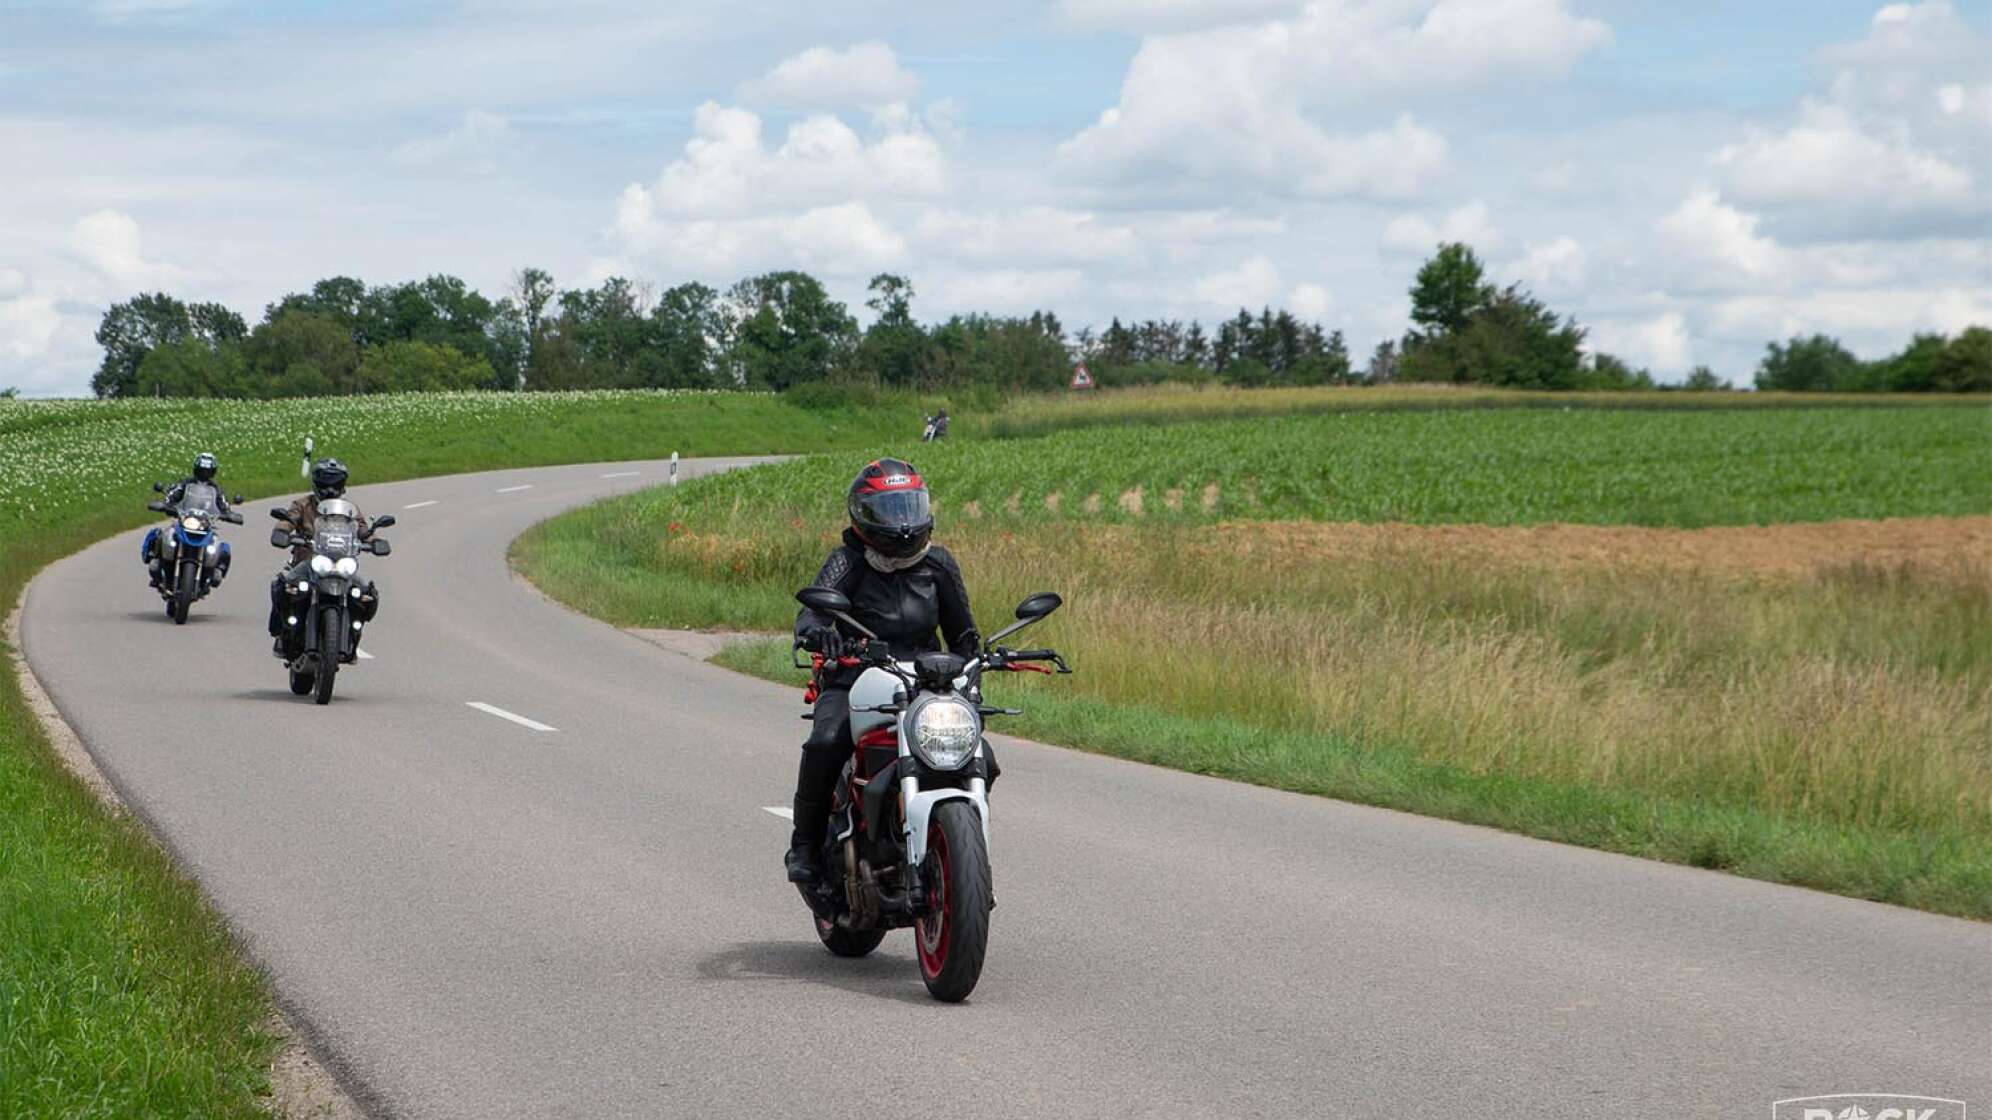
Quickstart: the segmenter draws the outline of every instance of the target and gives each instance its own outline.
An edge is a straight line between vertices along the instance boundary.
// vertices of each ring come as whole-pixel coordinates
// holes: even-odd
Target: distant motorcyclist
[[[946,410],[942,409],[934,415],[927,418],[923,433],[923,442],[932,442],[946,438],[948,433],[949,419]]]
[[[218,459],[212,452],[200,452],[194,460],[190,477],[179,480],[164,488],[162,502],[177,511],[186,495],[188,486],[197,483],[213,487],[213,497],[216,503],[216,512],[225,516],[233,512],[217,481]],[[146,551],[151,586],[156,589],[164,587],[164,573],[161,538],[164,532],[170,532],[178,514],[169,514],[169,524],[164,530],[156,528],[147,534]],[[229,551],[224,548],[209,583],[210,587],[218,587],[227,573],[231,558]]]
[[[934,523],[927,486],[909,462],[887,458],[867,464],[846,492],[849,526],[817,576],[813,586],[834,588],[850,599],[853,617],[887,643],[895,657],[942,649],[972,657],[981,646],[960,567],[949,551],[930,542]],[[803,745],[793,804],[793,833],[784,862],[790,882],[813,882],[821,874],[813,851],[826,826],[838,775],[854,748],[850,733],[849,690],[861,670],[835,664],[838,656],[854,648],[859,635],[844,632],[837,620],[804,607],[795,623],[795,645],[827,657],[820,678],[811,731]]]
[[[273,651],[278,657],[286,657],[286,602],[290,588],[302,579],[313,552],[311,544],[316,528],[320,503],[344,497],[348,479],[347,467],[336,458],[326,458],[313,465],[311,472],[312,492],[293,500],[287,511],[295,542],[291,551],[291,564],[277,575],[271,583],[271,611],[267,628],[275,640]],[[378,608],[378,592],[369,580],[362,589],[363,619],[370,619]],[[371,536],[371,524],[355,507],[355,521],[362,541]]]

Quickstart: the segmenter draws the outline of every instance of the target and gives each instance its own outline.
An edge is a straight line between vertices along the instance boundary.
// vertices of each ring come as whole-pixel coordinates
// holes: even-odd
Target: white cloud
[[[1354,6],[1321,0],[1288,17],[1145,37],[1123,82],[1118,102],[1060,148],[1068,170],[1091,181],[1137,183],[1153,194],[1168,176],[1325,196],[1416,197],[1446,166],[1446,140],[1407,112],[1396,112],[1392,128],[1358,133],[1331,132],[1316,115],[1326,105],[1358,110],[1381,99],[1475,85],[1497,77],[1557,74],[1610,37],[1604,23],[1570,14],[1564,0],[1441,0],[1437,3],[1391,2]]]
[[[441,135],[409,139],[396,146],[390,154],[391,161],[401,167],[469,175],[489,175],[498,171],[502,163],[516,148],[518,137],[510,121],[504,116],[486,111],[473,109],[465,112],[457,126]]]
[[[1280,287],[1279,269],[1264,255],[1254,255],[1235,268],[1206,276],[1196,282],[1193,289],[1194,300],[1223,314],[1242,308],[1251,308],[1269,305],[1277,299]]]
[[[1612,354],[1639,368],[1646,368],[1661,376],[1683,373],[1694,365],[1694,353],[1685,316],[1677,311],[1669,311],[1652,318],[1632,320],[1603,319],[1588,325],[1587,350]]]
[[[1705,189],[1693,193],[1658,223],[1658,230],[1678,249],[1692,256],[1700,266],[1720,270],[1722,279],[1770,277],[1779,267],[1783,258],[1776,242],[1757,233],[1758,217],[1725,204],[1717,192]]]
[[[761,117],[752,112],[707,101],[694,112],[694,137],[685,144],[683,156],[666,167],[649,196],[660,213],[688,216],[744,215],[769,209],[810,206],[824,199],[869,194],[935,196],[944,190],[947,179],[947,158],[934,138],[916,121],[902,117],[899,128],[867,141],[834,115],[812,115],[791,124],[780,146],[770,149],[763,141]]]
[[[63,319],[51,299],[0,297],[0,356],[20,361],[43,358],[48,352]]]
[[[1088,28],[1114,28],[1140,33],[1167,30],[1186,30],[1246,22],[1290,13],[1300,6],[1300,0],[1061,0],[1059,10],[1062,17],[1072,25]]]
[[[112,292],[151,286],[169,286],[186,277],[183,271],[170,265],[146,260],[142,252],[142,239],[138,222],[127,213],[107,209],[91,213],[77,220],[72,227],[70,245],[79,258],[99,275]]]
[[[1041,206],[1012,211],[967,211],[952,209],[932,209],[919,217],[916,231],[923,245],[935,254],[971,262],[1098,262],[1124,257],[1136,250],[1135,233],[1129,226],[1106,223],[1091,213]]]
[[[920,79],[902,67],[892,47],[880,42],[863,42],[842,50],[821,46],[813,47],[785,59],[764,76],[742,87],[742,98],[754,103],[797,108],[828,108],[881,105],[912,100],[920,90]]]
[[[1804,99],[1786,127],[1749,129],[1713,154],[1726,194],[1764,214],[1767,222],[1786,236],[1813,240],[1924,236],[1982,230],[1992,219],[1992,82],[1984,59],[1992,56],[1992,41],[1965,22],[1947,0],[1891,5],[1878,10],[1864,39],[1827,49],[1822,56],[1836,68],[1826,90]]]
[[[1759,133],[1720,149],[1714,162],[1725,171],[1727,188],[1741,201],[1756,206],[1806,205],[1827,206],[1849,213],[1971,212],[1983,209],[1985,201],[1970,172],[1941,155],[1915,149],[1907,136],[1893,130],[1871,129],[1843,106],[1812,101],[1802,109],[1800,122],[1780,134]]]
[[[1520,261],[1514,265],[1512,271],[1537,294],[1547,296],[1569,295],[1577,292],[1584,286],[1588,260],[1587,252],[1581,243],[1568,236],[1559,236],[1546,243],[1529,245]]]
[[[1498,248],[1502,241],[1501,232],[1491,223],[1489,207],[1476,199],[1450,211],[1436,224],[1419,214],[1403,214],[1389,222],[1381,235],[1380,245],[1387,250],[1408,254],[1429,254],[1442,242],[1463,242],[1483,252]]]
[[[1302,283],[1293,288],[1287,298],[1287,307],[1303,319],[1318,321],[1325,319],[1329,315],[1334,303],[1333,295],[1326,289],[1313,283]]]

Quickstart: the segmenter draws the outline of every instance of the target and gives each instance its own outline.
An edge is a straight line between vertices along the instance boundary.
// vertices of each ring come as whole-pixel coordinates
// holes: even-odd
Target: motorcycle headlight
[[[967,703],[951,697],[932,699],[920,706],[913,715],[910,731],[911,747],[924,763],[937,770],[955,770],[965,765],[973,755],[980,737],[980,720],[975,710]]]
[[[309,564],[312,572],[321,576],[329,574],[335,570],[335,563],[332,558],[318,553],[310,558]]]
[[[338,574],[345,577],[351,577],[357,572],[357,559],[350,557],[346,557],[338,559],[334,566]]]
[[[204,521],[198,516],[189,515],[181,518],[181,525],[183,529],[193,533],[204,532],[206,527]]]

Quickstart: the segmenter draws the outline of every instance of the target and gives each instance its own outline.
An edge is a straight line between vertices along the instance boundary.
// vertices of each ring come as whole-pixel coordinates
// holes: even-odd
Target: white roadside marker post
[[[669,472],[669,477],[670,485],[675,487],[678,483],[678,476],[679,454],[675,449],[671,454]]]

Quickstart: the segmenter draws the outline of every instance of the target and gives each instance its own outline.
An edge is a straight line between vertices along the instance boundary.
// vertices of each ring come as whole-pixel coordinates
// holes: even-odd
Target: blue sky
[[[1073,0],[1001,5],[741,1],[721,7],[613,0],[251,4],[209,0],[0,3],[0,381],[36,395],[82,392],[99,356],[90,335],[107,303],[155,288],[231,303],[254,319],[266,303],[332,273],[382,282],[450,271],[495,295],[528,263],[574,285],[621,273],[659,287],[695,278],[718,286],[767,267],[807,267],[855,307],[874,271],[912,276],[919,315],[1056,308],[1072,326],[1120,317],[1223,317],[1242,303],[1286,305],[1346,331],[1358,353],[1403,330],[1409,274],[1441,237],[1469,240],[1501,281],[1520,280],[1589,328],[1592,342],[1673,379],[1698,362],[1743,382],[1767,339],[1824,329],[1871,356],[1899,347],[1912,333],[1992,320],[1992,25],[1986,3],[1648,3],[1631,0]]]

